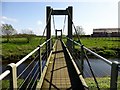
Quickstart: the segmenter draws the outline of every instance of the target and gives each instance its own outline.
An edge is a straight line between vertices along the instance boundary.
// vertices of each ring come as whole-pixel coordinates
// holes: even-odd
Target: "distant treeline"
[[[12,37],[16,38],[20,38],[29,36],[34,37],[47,37],[45,36],[38,36],[34,34],[17,34],[15,35],[11,35],[8,37],[12,38]],[[8,36],[6,35],[2,35],[2,38],[6,38]]]
[[[91,37],[91,35],[78,35],[81,37]],[[77,35],[73,35],[73,37],[79,37]]]

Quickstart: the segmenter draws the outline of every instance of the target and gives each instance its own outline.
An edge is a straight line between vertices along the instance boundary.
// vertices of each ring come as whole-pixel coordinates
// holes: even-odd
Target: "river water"
[[[91,58],[89,60],[92,68],[94,72],[95,76],[100,77],[106,76],[110,76],[111,72],[111,66],[107,64],[103,61],[99,59]],[[84,77],[92,77],[90,70],[86,61],[85,59],[84,64]],[[6,67],[8,63],[6,62],[4,62],[4,64],[3,62],[1,66],[0,64],[0,72],[1,70],[0,74],[5,71]],[[23,64],[22,65],[20,68],[20,70],[23,70],[28,64],[28,62],[27,62]],[[114,58],[116,59],[107,59],[112,61],[116,61],[120,62],[120,59]]]
[[[103,61],[99,59],[95,59],[94,57],[94,59],[92,58],[90,59],[89,59],[91,66],[95,75],[95,76],[99,77],[110,76],[111,74],[111,66],[106,63]],[[87,77],[91,77],[92,75],[89,68],[87,61],[85,59],[84,66],[84,76]],[[120,59],[116,58],[114,59],[107,59],[111,61],[116,61],[120,62]]]

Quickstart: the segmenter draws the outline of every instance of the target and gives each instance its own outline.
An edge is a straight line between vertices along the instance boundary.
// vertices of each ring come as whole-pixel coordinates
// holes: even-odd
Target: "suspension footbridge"
[[[9,87],[5,89],[14,89],[18,90],[31,89],[37,89],[46,90],[44,89],[53,90],[51,89],[59,90],[63,89],[68,90],[102,90],[100,87],[93,70],[89,61],[89,57],[88,57],[86,52],[88,52],[100,59],[105,63],[111,66],[110,85],[110,90],[119,90],[118,85],[119,85],[118,80],[118,74],[120,71],[120,63],[118,62],[112,62],[92,51],[86,47],[81,43],[80,38],[75,27],[73,20],[73,7],[70,6],[64,10],[54,10],[54,9],[50,7],[46,7],[46,17],[47,17],[45,29],[43,31],[43,37],[46,31],[46,40],[44,43],[40,43],[35,49],[19,61],[16,63],[12,63],[8,65],[5,71],[0,76],[0,81],[4,80],[7,76],[9,83]],[[84,69],[84,60],[85,58],[91,73],[96,86],[94,89],[90,89],[84,79],[84,73],[83,75]],[[64,29],[58,30],[55,28],[55,24],[54,15],[65,15],[65,16],[63,28]],[[64,31],[66,19],[66,15],[68,15],[68,35],[63,37],[62,32]],[[34,59],[30,61],[30,63],[22,70],[20,70],[20,66],[29,59],[32,55],[34,55]],[[55,33],[56,37],[51,37],[51,14],[53,17],[53,21]],[[72,31],[72,27],[74,28],[78,39],[79,43],[73,40]],[[75,53],[75,45],[78,45],[80,48],[79,53]],[[57,32],[61,32],[60,36],[57,35]]]

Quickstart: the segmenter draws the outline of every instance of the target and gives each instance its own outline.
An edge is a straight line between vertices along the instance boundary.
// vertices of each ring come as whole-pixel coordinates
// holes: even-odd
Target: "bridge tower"
[[[46,37],[47,40],[51,38],[51,15],[68,15],[68,33],[67,37],[71,39],[72,39],[72,22],[73,12],[73,8],[74,7],[70,6],[67,8],[65,9],[67,10],[52,10],[54,9],[49,6],[47,6],[46,9],[46,18],[47,26],[47,30],[46,34],[47,38]],[[73,45],[71,41],[69,40],[67,40],[67,46],[69,50],[72,49]],[[47,45],[48,50],[51,50],[52,47],[51,42],[52,44],[51,40]]]
[[[57,36],[57,32],[60,32],[61,33],[60,38],[62,38],[62,29],[58,30],[57,28],[55,31],[55,37],[58,38]]]

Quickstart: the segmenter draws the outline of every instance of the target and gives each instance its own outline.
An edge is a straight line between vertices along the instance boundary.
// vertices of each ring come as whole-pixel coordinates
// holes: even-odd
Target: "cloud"
[[[29,27],[30,28],[26,28],[29,30],[33,30],[33,28]]]
[[[4,21],[0,21],[0,24],[5,24],[5,22]]]
[[[15,22],[15,23],[19,21],[18,20],[14,18],[10,18],[5,16],[3,16],[0,18],[4,21]]]
[[[42,23],[39,19],[37,22],[37,25],[42,25]]]

